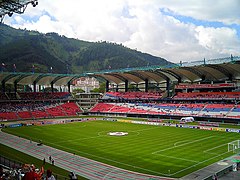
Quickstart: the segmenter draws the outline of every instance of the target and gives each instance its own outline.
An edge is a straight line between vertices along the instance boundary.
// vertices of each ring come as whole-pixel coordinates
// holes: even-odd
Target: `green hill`
[[[0,23],[0,62],[5,63],[4,71],[13,71],[13,64],[15,64],[18,72],[31,72],[33,64],[35,72],[50,72],[51,67],[53,67],[53,73],[80,73],[90,71],[98,71],[111,68],[111,69],[115,69],[131,67],[137,67],[151,65],[158,65],[162,66],[170,64],[167,60],[134,50],[115,43],[110,43],[105,41],[101,42],[90,42],[64,37],[66,36],[61,36],[56,33],[50,33],[44,34],[34,31],[15,29],[9,26]]]

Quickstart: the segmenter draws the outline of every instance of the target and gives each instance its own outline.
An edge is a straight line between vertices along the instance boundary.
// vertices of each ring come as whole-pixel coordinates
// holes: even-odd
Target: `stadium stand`
[[[0,104],[0,120],[16,120],[27,119],[48,118],[60,117],[71,116],[75,116],[82,112],[81,110],[75,102],[67,102],[63,103],[51,102],[34,102],[30,101],[32,102],[26,102],[22,103],[22,102],[1,103]]]
[[[240,105],[228,104],[210,104],[198,103],[194,104],[190,103],[183,103],[185,104],[177,103],[176,104],[170,103],[98,103],[89,111],[92,113],[107,113],[114,114],[112,113],[123,114],[139,114],[158,115],[162,115],[185,116],[190,116],[188,115],[199,117],[208,117],[223,118],[221,117],[228,118],[239,118],[240,116],[239,111],[240,113]]]
[[[236,84],[234,83],[219,83],[221,84],[215,83],[217,84],[180,84],[175,86],[175,89],[215,89],[230,88],[235,88],[236,86]]]
[[[163,94],[162,92],[108,92],[104,95],[103,99],[129,99],[133,100],[134,99],[149,99],[156,100],[161,98]]]
[[[8,100],[8,98],[5,93],[0,93],[0,100]]]
[[[222,99],[239,100],[240,98],[240,92],[194,92],[184,93],[178,92],[174,97],[174,99],[180,99],[184,100],[189,99],[204,99],[213,100],[217,99],[222,100]]]
[[[56,99],[66,99],[71,97],[71,94],[67,92],[52,92],[54,93],[46,92],[31,92],[27,93],[18,93],[20,97],[21,100],[33,100],[33,99],[37,100],[41,100]]]
[[[106,81],[106,94],[99,96],[92,96],[88,94],[73,98],[70,93],[71,80],[77,79],[79,75],[67,74],[63,75],[59,74],[28,74],[4,72],[0,75],[2,79],[2,93],[0,93],[0,116],[1,120],[49,118],[69,116],[75,116],[80,113],[88,114],[102,114],[100,113],[115,115],[123,114],[125,115],[146,117],[151,116],[155,117],[162,116],[167,118],[175,117],[190,116],[205,118],[215,118],[221,121],[221,118],[230,119],[239,119],[239,102],[240,98],[239,85],[239,74],[240,62],[237,56],[233,62],[234,57],[230,57],[231,62],[222,64],[211,63],[203,66],[182,67],[178,66],[161,68],[157,67],[150,67],[102,72],[93,72],[89,75],[105,79]],[[16,82],[25,82],[30,85],[34,92],[28,92],[6,92],[6,84],[14,82],[13,79],[19,79]],[[53,92],[55,87],[62,84],[67,85],[68,92]],[[43,91],[39,86],[44,86],[47,82],[51,82],[50,92],[35,92],[36,90]],[[131,84],[139,88],[134,88],[127,87]],[[15,82],[14,86],[14,91],[18,90]],[[39,85],[33,80],[37,78]],[[66,90],[60,87],[59,91]],[[137,89],[136,93],[132,90]],[[79,104],[75,104],[78,100]]]

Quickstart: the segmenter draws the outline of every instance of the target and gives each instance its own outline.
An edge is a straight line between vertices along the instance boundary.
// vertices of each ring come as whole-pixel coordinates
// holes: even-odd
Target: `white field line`
[[[183,140],[185,141],[179,141],[175,143],[174,144],[175,147],[179,145],[176,144],[182,144],[184,142],[188,142],[188,140]]]
[[[154,171],[140,167],[127,164],[121,162],[106,158],[102,157],[92,154],[84,152],[77,150],[76,150],[63,146],[53,143],[48,142],[48,144],[52,144],[56,146],[71,150],[72,151],[80,152],[80,153],[89,155],[90,156],[96,157],[102,159],[112,162],[123,165],[134,168],[146,171],[153,173],[160,174],[158,175],[168,176],[169,174],[162,173]],[[143,131],[155,129],[160,127],[152,127],[154,128],[149,128],[133,131],[127,131],[130,132],[138,132],[140,135],[139,131]],[[98,136],[91,137],[87,138],[83,138],[85,139],[98,138],[104,136],[109,136],[107,135],[99,135],[99,133],[105,132],[103,131],[102,131],[98,133]],[[75,140],[79,140],[79,139],[75,139]],[[64,141],[59,141],[62,142]],[[72,141],[74,141],[73,139]],[[66,142],[68,142],[67,140]],[[81,140],[81,137],[80,139]]]
[[[223,146],[227,146],[227,143],[221,145],[208,149],[203,151],[204,153],[213,154],[220,154],[218,153],[213,153],[207,152],[212,150],[215,149],[216,149]]]
[[[61,141],[57,141],[57,143],[72,142],[80,140],[92,139],[97,138],[104,136],[109,136],[107,134],[108,131],[100,131],[102,132],[98,132],[97,135],[97,136],[88,137],[84,138],[80,138],[65,140]],[[155,127],[153,128],[149,128],[133,131],[126,131],[129,132],[137,132],[137,134],[135,135],[137,135],[141,134],[138,132],[149,130],[155,129],[160,127]],[[105,135],[102,135],[102,133],[106,133]]]
[[[90,156],[97,157],[101,159],[103,159],[114,162],[120,164],[130,167],[133,167],[137,169],[141,169],[146,171],[154,173],[165,176],[169,176],[169,175],[171,176],[179,173],[196,166],[203,163],[220,156],[229,153],[227,152],[221,154],[219,154],[216,156],[211,157],[213,158],[209,158],[203,161],[197,163],[191,166],[189,166],[186,168],[180,170],[176,172],[171,174],[167,173],[168,174],[158,172],[143,168],[135,166],[134,166],[120,162],[110,159],[101,157],[91,154],[77,150],[73,149],[63,146],[53,143],[48,142],[48,144],[52,144],[56,146],[61,147],[65,149],[68,149],[75,152],[78,152],[89,155]],[[193,142],[200,141],[208,138],[203,138],[201,139],[187,143],[184,144],[188,144],[189,144]],[[142,131],[150,129],[155,129],[153,128],[149,128],[147,129],[140,130],[138,131]],[[213,136],[209,136],[211,137],[207,137],[210,138],[215,137]],[[29,136],[24,136],[27,137],[31,137]],[[178,146],[183,146],[183,144],[181,145]],[[134,130],[133,132],[135,132]],[[174,148],[173,146],[172,148]],[[167,149],[169,149],[168,147]]]
[[[204,140],[209,139],[213,137],[216,137],[214,136],[210,136],[208,137],[199,139],[185,143],[182,144],[177,146],[174,146],[167,148],[157,151],[156,151],[151,154],[155,154],[159,152],[162,152],[172,149],[183,146],[194,143],[194,142],[198,142]]]
[[[45,145],[48,144],[52,144],[52,145],[56,146],[54,147],[49,146],[52,148],[57,149],[55,147],[61,147],[63,148],[58,150],[62,151],[66,151],[64,150],[63,149],[67,149],[73,152],[80,152],[80,153],[88,155],[93,157],[97,157],[97,158],[106,160],[112,162],[123,165],[134,168],[146,171],[152,173],[158,174],[164,176],[168,176],[169,174],[162,173],[154,171],[140,167],[131,165],[121,162],[106,158],[92,154],[78,150],[69,148],[68,147],[59,145],[54,143],[48,142],[46,142]],[[116,166],[110,166],[117,169],[121,169],[123,168],[114,167]],[[104,164],[106,163],[99,162],[95,160],[92,161],[96,161],[98,163]],[[129,171],[125,169],[124,169],[122,170]],[[87,157],[79,156],[85,158]],[[27,136],[25,137],[29,137],[31,136]],[[89,157],[88,159],[90,159]],[[130,170],[129,172],[131,172]]]
[[[136,132],[149,130],[161,128],[161,126],[156,126],[158,127],[147,128],[134,131],[128,131],[131,132]]]
[[[69,148],[65,146],[63,146],[53,143],[48,142],[48,144],[52,144],[56,146],[57,147],[62,147],[63,149],[67,149],[73,151],[73,152],[77,152],[88,155],[88,156],[97,157],[97,158],[106,160],[110,162],[112,162],[126,166],[142,170],[153,173],[161,175],[167,176],[170,174],[161,173],[147,169],[136,166],[131,165],[121,162],[106,158],[92,154],[85,152],[84,152],[77,150]]]
[[[57,143],[71,142],[77,141],[80,140],[92,139],[101,137],[104,136],[108,136],[106,135],[99,135],[98,133],[98,136],[89,137],[83,138],[69,139],[70,140],[61,141],[57,141]],[[99,131],[99,133],[100,133],[100,132]]]
[[[228,153],[229,152],[224,152],[226,153],[219,154],[210,158],[207,159],[198,163],[191,166],[188,166],[188,167],[178,171],[174,173],[170,174],[171,176],[179,173],[184,171],[188,169],[192,169],[191,168],[206,162],[215,158],[223,155]]]
[[[156,154],[157,156],[161,156],[174,159],[179,159],[180,160],[192,162],[197,163],[200,161],[191,160],[183,158],[179,158],[177,157],[164,155],[160,154]]]
[[[68,148],[64,146],[59,145],[54,143],[50,143],[48,144],[53,144],[53,145],[61,147],[67,149],[78,152],[89,155],[90,156],[96,157],[102,159],[109,161],[114,162],[118,164],[124,165],[130,167],[143,170],[154,173],[165,176],[172,176],[179,173],[196,166],[208,161],[215,158],[228,153],[229,152],[227,152],[220,154],[217,155],[212,157],[213,158],[209,158],[203,161],[201,161],[197,163],[192,165],[193,166],[187,166],[189,167],[180,170],[176,172],[171,174],[167,173],[162,173],[158,172],[143,168],[140,167],[127,164],[121,162],[106,158],[98,156],[84,152],[77,150],[73,150],[75,149]],[[213,137],[215,136],[211,136],[209,138]],[[205,139],[207,138],[202,138]]]

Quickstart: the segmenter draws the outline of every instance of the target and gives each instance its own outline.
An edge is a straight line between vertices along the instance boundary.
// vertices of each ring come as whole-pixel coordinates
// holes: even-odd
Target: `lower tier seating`
[[[27,102],[29,103],[24,102],[26,103],[1,103],[0,106],[0,121],[9,120],[33,119],[44,118],[62,117],[67,116],[75,116],[82,112],[81,110],[76,103],[72,102],[62,103],[53,103],[47,102],[43,103],[33,102],[35,103]]]
[[[240,118],[240,105],[228,104],[204,104],[200,103],[192,104],[181,104],[163,103],[165,104],[151,103],[97,103],[90,111],[90,112],[97,113],[110,113],[133,114],[137,114],[168,115],[191,116],[209,117],[230,118]]]

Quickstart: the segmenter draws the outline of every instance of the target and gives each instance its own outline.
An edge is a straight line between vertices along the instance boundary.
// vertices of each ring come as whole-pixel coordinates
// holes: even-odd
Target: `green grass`
[[[52,170],[54,174],[57,179],[62,180],[68,179],[68,176],[69,172],[65,170],[52,165],[52,164],[47,163],[43,166],[43,161],[35,158],[26,154],[8,147],[4,145],[0,144],[0,152],[1,156],[6,157],[11,160],[12,160],[19,164],[33,164],[38,168],[40,168],[42,166],[44,167],[44,170],[50,169]],[[80,177],[77,179],[85,179],[81,177]]]
[[[16,128],[6,128],[4,131],[27,138],[37,141],[41,139],[44,144],[99,161],[123,168],[144,173],[163,176],[181,177],[224,158],[231,156],[233,154],[227,152],[227,143],[235,140],[240,139],[240,135],[236,133],[231,133],[211,131],[207,131],[195,129],[190,129],[156,126],[131,124],[129,123],[98,121],[89,121],[91,122],[72,123],[68,124],[54,125],[36,126]],[[120,137],[113,137],[106,134],[111,131],[120,131],[129,132],[128,136]]]

